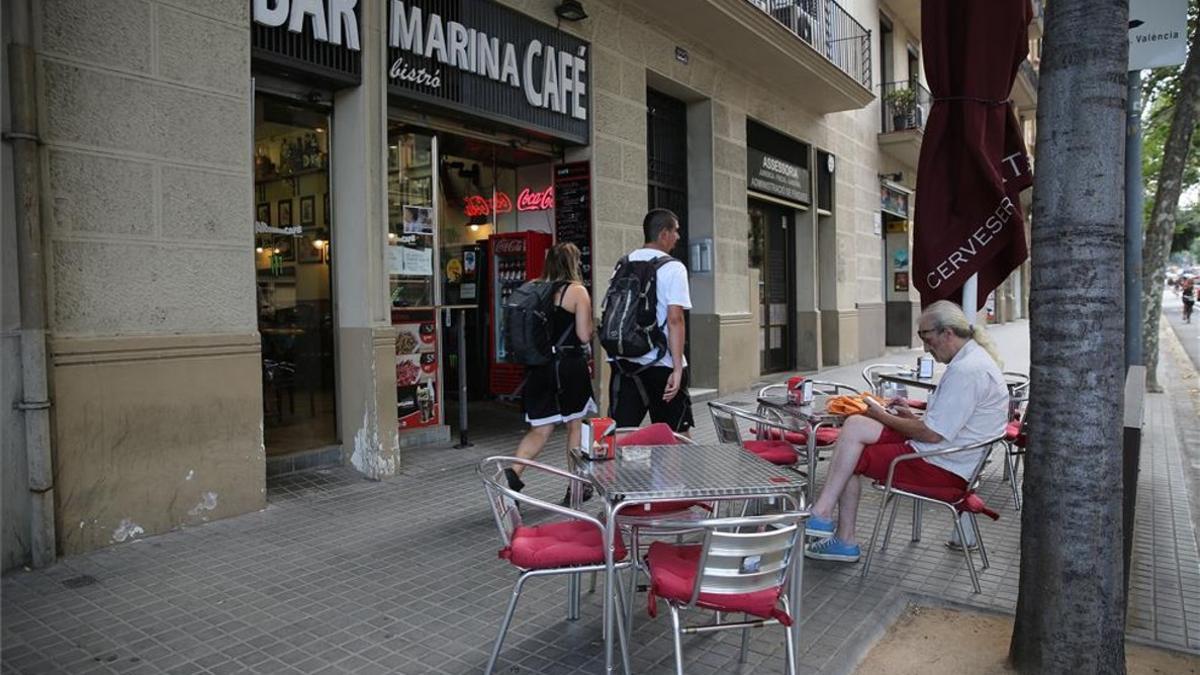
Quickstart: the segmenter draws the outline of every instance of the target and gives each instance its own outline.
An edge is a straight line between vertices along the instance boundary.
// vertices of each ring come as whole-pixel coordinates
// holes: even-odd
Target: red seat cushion
[[[1010,422],[1006,425],[1005,432],[1005,439],[1016,446],[1024,448],[1027,442],[1027,437],[1022,431],[1022,423],[1019,419]]]
[[[943,486],[936,486],[913,484],[907,484],[894,481],[892,486],[897,489],[925,496],[952,504],[957,502],[963,498],[966,494],[966,490],[962,488]]]
[[[665,423],[656,423],[629,433],[617,439],[617,446],[621,447],[633,445],[673,445],[680,444],[680,440],[675,436],[670,426]],[[711,509],[701,502],[693,501],[650,502],[649,508],[639,508],[628,510],[621,515],[634,516],[656,515],[681,512],[698,505]]]
[[[669,424],[659,422],[637,430],[618,438],[616,443],[618,447],[633,445],[674,445],[680,442],[675,436]]]
[[[806,446],[808,441],[808,433],[803,431],[786,431],[776,428],[766,428],[762,430],[762,437],[771,440],[780,440],[781,436],[783,440],[794,445]],[[839,427],[818,427],[816,434],[817,447],[833,445],[837,442],[840,431]]]
[[[773,464],[783,466],[790,466],[796,463],[798,456],[792,444],[781,440],[748,440],[743,443],[744,448],[763,459]]]
[[[649,612],[655,614],[655,597],[686,604],[690,601],[699,567],[701,545],[679,546],[660,541],[652,543],[646,556],[651,582]],[[777,606],[782,590],[782,586],[749,593],[735,594],[701,593],[697,602],[699,607],[724,612],[742,612],[765,618],[775,618],[790,626],[791,618]]]
[[[544,569],[560,567],[603,564],[605,560],[602,533],[594,524],[578,520],[565,520],[534,526],[522,526],[515,529],[509,546],[498,552],[500,557],[523,569]],[[626,555],[625,543],[618,536],[613,560],[622,560]]]

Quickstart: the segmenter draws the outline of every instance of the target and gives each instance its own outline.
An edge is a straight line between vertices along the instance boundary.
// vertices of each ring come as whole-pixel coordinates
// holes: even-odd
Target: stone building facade
[[[3,37],[32,55],[31,87],[20,89],[6,70],[5,95],[30,92],[36,111],[36,182],[4,184],[4,397],[17,403],[37,370],[21,340],[45,338],[50,409],[49,439],[31,441],[22,415],[4,407],[4,451],[4,568],[28,561],[37,524],[52,523],[54,551],[68,555],[264,507],[267,474],[344,462],[377,479],[396,473],[408,446],[447,442],[456,423],[451,402],[462,383],[471,403],[506,397],[488,296],[504,286],[506,238],[526,246],[571,235],[590,249],[592,292],[599,299],[613,263],[642,242],[641,219],[649,205],[674,205],[686,222],[686,246],[677,253],[691,268],[690,354],[693,386],[727,393],[777,373],[849,363],[911,344],[917,297],[896,281],[895,251],[908,248],[908,229],[889,230],[881,211],[881,180],[911,198],[916,171],[911,139],[897,152],[881,124],[880,85],[888,78],[920,82],[919,60],[905,72],[883,72],[878,37],[887,22],[893,64],[920,44],[910,2],[780,2],[737,0],[587,0],[581,22],[556,17],[557,0],[446,0],[315,2],[268,0],[20,0],[8,4]],[[29,300],[30,277],[16,275],[17,222],[29,215],[41,230],[43,294]],[[488,101],[465,93],[533,77],[553,44],[560,68],[543,70],[538,84]],[[472,59],[470,68],[414,53],[414,31]],[[53,457],[52,486],[30,487],[30,463]],[[31,332],[20,302],[41,302],[47,317],[44,333]],[[454,335],[462,321],[464,342],[492,345],[471,353]],[[11,175],[15,145],[4,145],[5,175]],[[483,55],[498,35],[493,73]],[[519,56],[508,76],[505,43]],[[33,514],[37,494],[54,508]],[[608,378],[599,361],[597,391]],[[448,85],[429,86],[435,70]],[[529,262],[514,278],[537,273]]]

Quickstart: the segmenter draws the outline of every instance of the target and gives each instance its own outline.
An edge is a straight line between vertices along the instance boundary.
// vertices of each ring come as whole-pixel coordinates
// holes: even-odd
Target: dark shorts
[[[662,396],[672,369],[668,367],[652,366],[643,370],[638,374],[647,397],[644,401],[632,376],[628,374],[641,369],[642,365],[629,362],[613,362],[609,393],[610,397],[610,415],[615,421],[617,427],[639,427],[648,411],[652,423],[667,423],[674,431],[683,432],[695,426],[688,389],[689,373],[687,368],[683,368],[680,392],[669,402],[662,401]]]
[[[559,360],[557,375],[554,364],[527,367],[525,384],[522,393],[523,408],[527,421],[533,426],[540,426],[579,419],[597,411],[591,384],[591,378],[586,359],[574,356],[565,356]]]
[[[886,481],[889,466],[892,460],[901,455],[912,453],[916,450],[907,443],[907,439],[900,433],[885,427],[876,443],[866,446],[860,456],[854,472],[882,482]],[[967,484],[963,478],[952,472],[923,460],[903,461],[897,466],[893,479],[893,485],[918,486],[932,488],[944,488],[965,489]]]

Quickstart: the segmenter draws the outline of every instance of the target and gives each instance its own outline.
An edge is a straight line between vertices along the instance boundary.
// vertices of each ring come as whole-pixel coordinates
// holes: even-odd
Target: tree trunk
[[[1123,240],[1124,202],[1123,160],[1127,54],[1127,2],[1123,0],[1057,0],[1047,4],[1044,51],[1041,63],[1036,168],[1032,228],[1030,433],[1024,482],[1025,507],[1021,512],[1021,567],[1016,619],[1009,655],[1011,664],[1022,673],[1124,673],[1125,606],[1122,579],[1122,468],[1121,437],[1124,354]]]
[[[1147,372],[1147,390],[1162,391],[1157,379],[1159,320],[1162,310],[1165,273],[1175,226],[1176,214],[1188,154],[1200,107],[1200,30],[1193,32],[1187,60],[1180,81],[1167,141],[1164,146],[1150,221],[1147,225],[1143,254],[1142,300],[1144,309],[1142,334]]]

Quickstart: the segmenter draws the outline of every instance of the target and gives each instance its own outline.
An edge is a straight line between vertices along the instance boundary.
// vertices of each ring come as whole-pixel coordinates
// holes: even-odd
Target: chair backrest
[[[514,531],[522,525],[522,518],[515,499],[508,494],[512,491],[507,487],[507,481],[504,475],[504,469],[511,465],[511,461],[507,462],[505,457],[490,457],[483,460],[477,467],[477,472],[484,486],[486,495],[504,546],[509,546]]]
[[[895,372],[908,369],[908,366],[897,364],[892,364],[883,363],[870,365],[864,368],[862,372],[862,377],[866,382],[872,394],[880,395],[880,388],[881,382],[877,374],[884,372]]]
[[[978,486],[982,473],[995,446],[997,444],[1004,440],[1004,434],[969,447],[974,448],[978,448],[982,450],[975,466],[967,482],[967,489],[974,491]]]
[[[792,511],[765,516],[713,519],[699,522],[694,525],[706,528],[699,563],[699,571],[689,604],[694,604],[702,593],[729,594],[751,593],[781,587],[788,582],[793,566],[793,556],[797,542],[803,531],[801,523],[809,513]]]
[[[786,396],[787,392],[787,384],[782,383],[773,384],[767,385],[759,389],[758,393],[758,397],[761,398],[773,396]]]
[[[693,440],[674,432],[668,424],[660,422],[641,428],[629,427],[619,428],[615,431],[616,437],[616,443],[617,447],[632,445],[668,445],[693,444]]]
[[[835,395],[856,395],[860,393],[859,389],[851,385],[831,381],[813,380],[812,379],[814,394],[837,396]]]
[[[1030,379],[1027,374],[1014,371],[1005,371],[1002,373],[1011,396],[1016,397],[1027,397],[1030,384]]]
[[[739,410],[732,406],[710,400],[709,405],[718,443],[736,443],[740,445],[743,440],[734,414]]]

